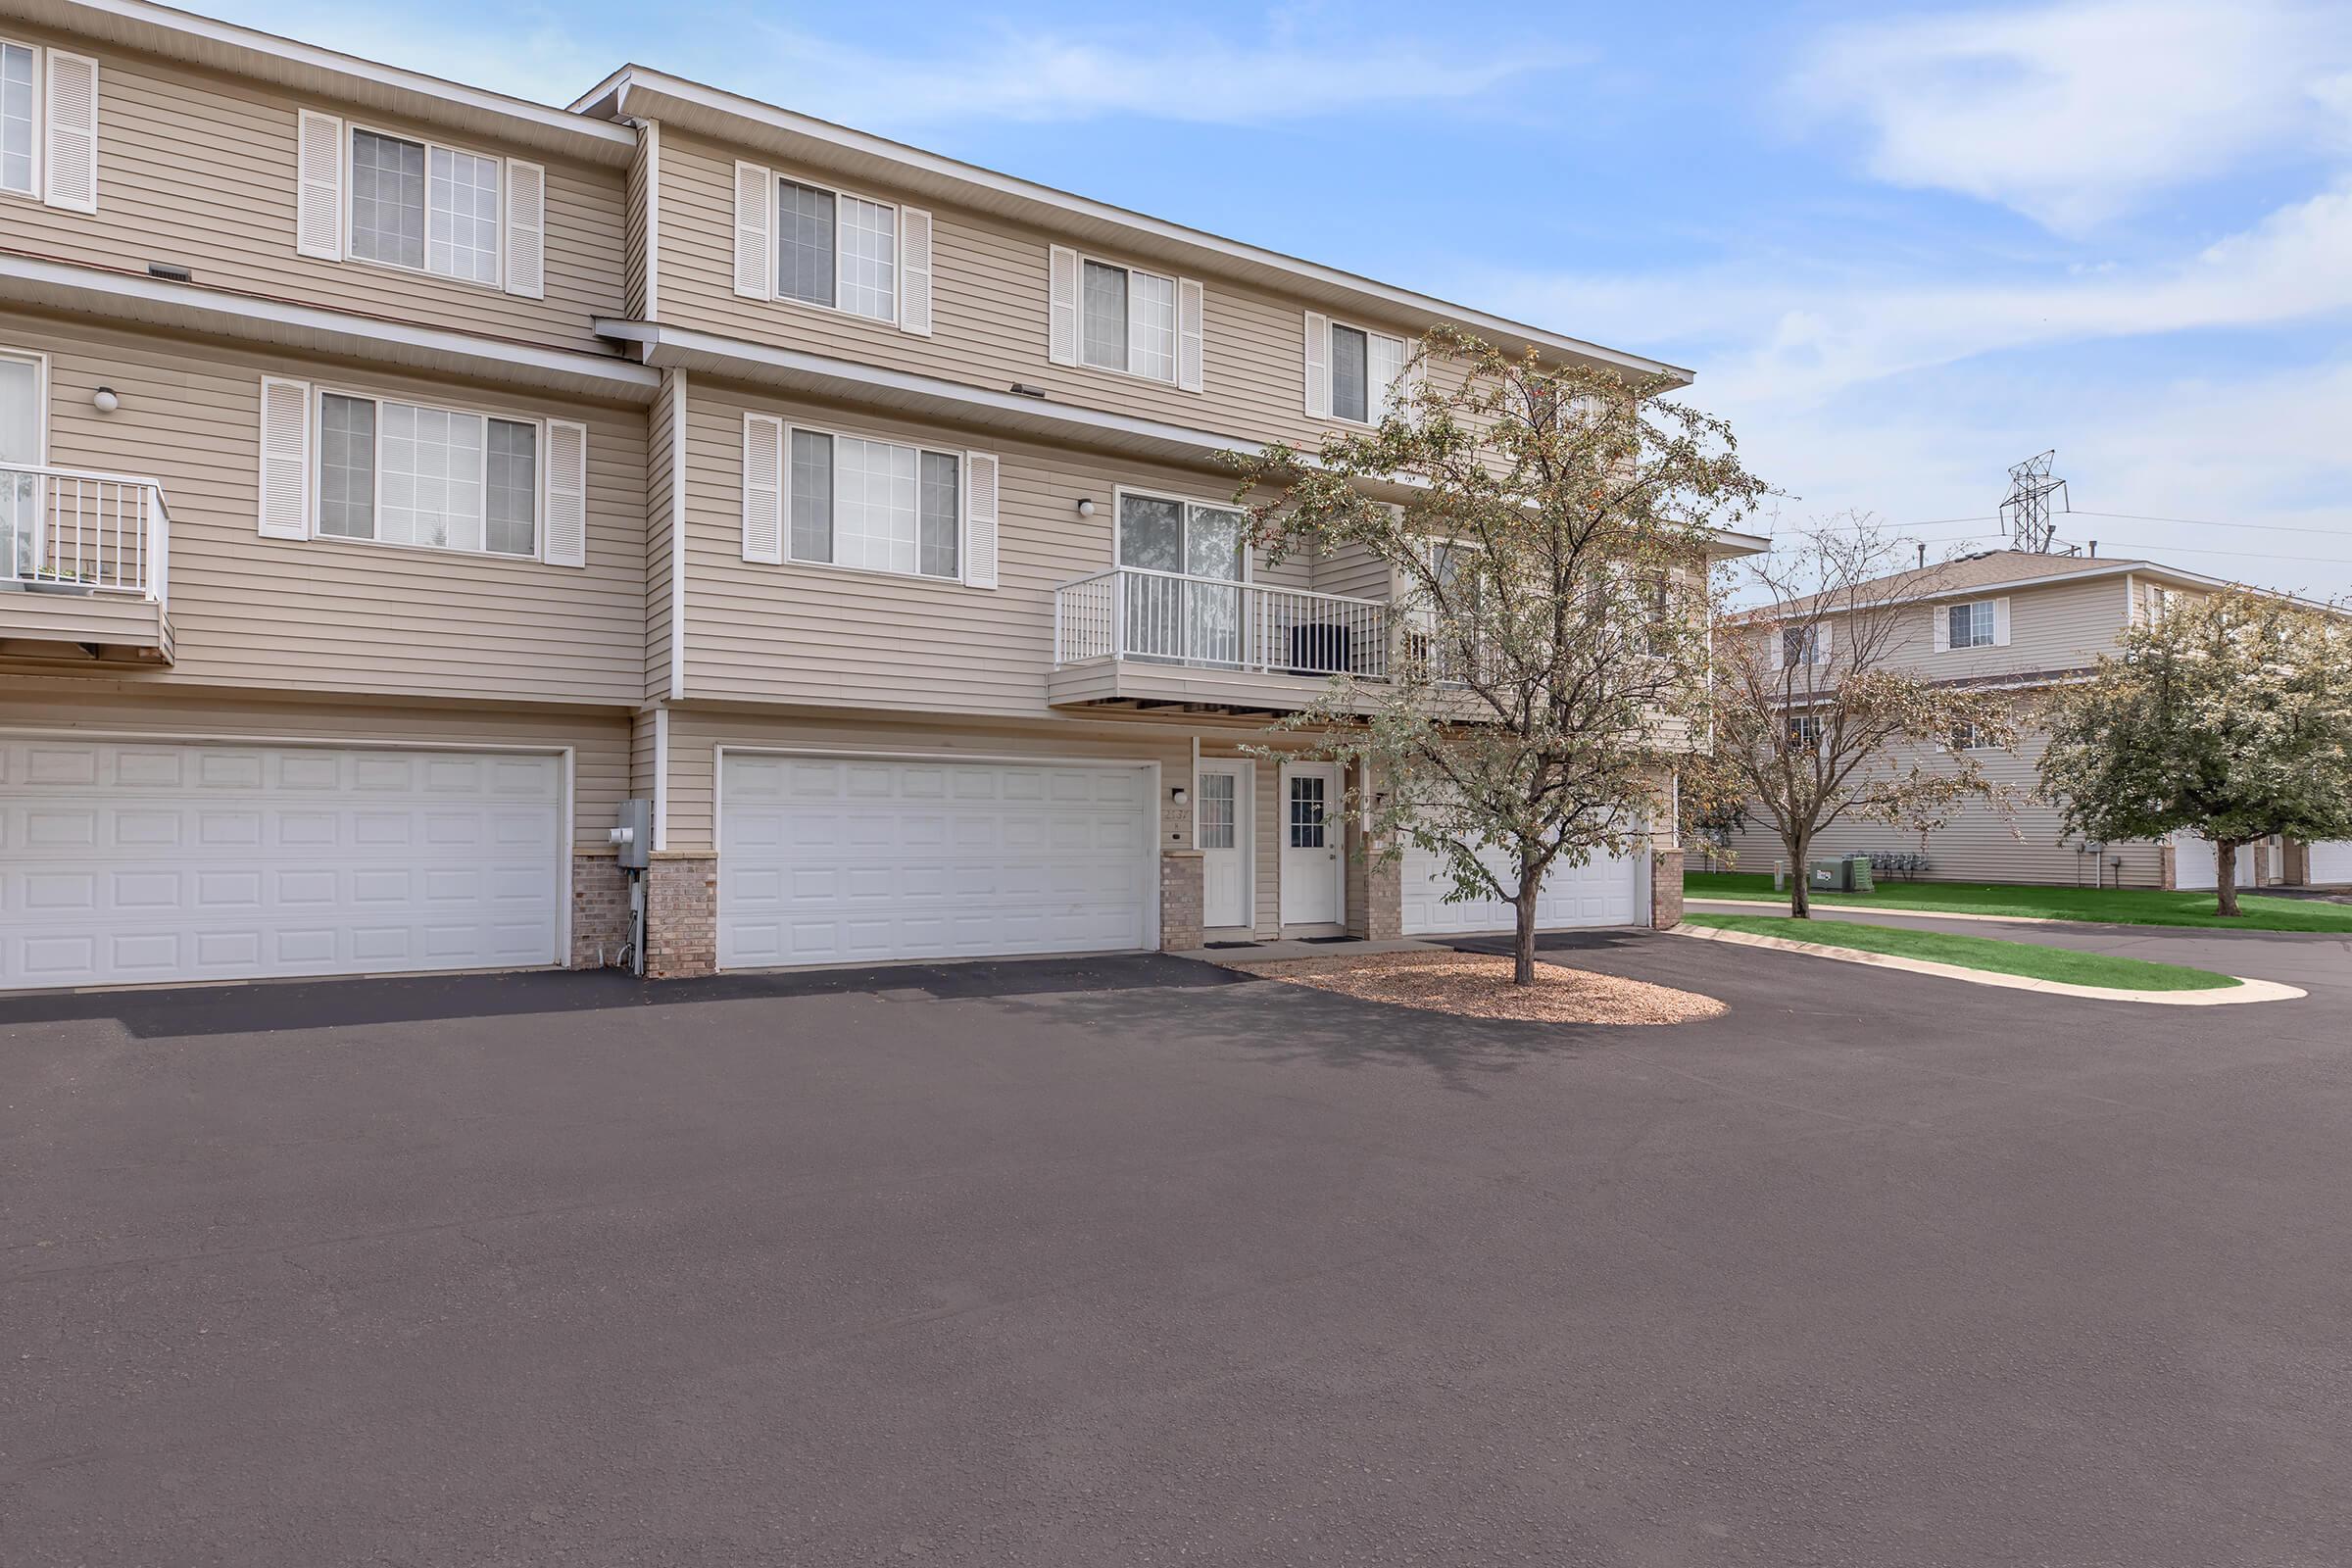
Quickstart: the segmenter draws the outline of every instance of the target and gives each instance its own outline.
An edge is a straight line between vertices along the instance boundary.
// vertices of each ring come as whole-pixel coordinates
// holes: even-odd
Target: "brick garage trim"
[[[1200,949],[1204,939],[1204,857],[1198,851],[1164,851],[1159,858],[1160,951],[1185,952]]]
[[[686,978],[715,972],[715,888],[717,863],[715,855],[694,854],[655,855],[645,874],[647,902],[647,975],[657,979]]]
[[[628,938],[628,880],[612,854],[574,854],[571,866],[571,930],[569,965],[577,969],[617,964]]]
[[[1681,923],[1684,915],[1685,888],[1684,851],[1679,848],[1665,848],[1652,851],[1650,886],[1650,924],[1657,929],[1671,929]]]

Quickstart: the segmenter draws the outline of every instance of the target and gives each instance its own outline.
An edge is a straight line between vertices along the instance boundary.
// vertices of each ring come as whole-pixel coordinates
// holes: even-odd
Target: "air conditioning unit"
[[[1869,854],[1855,854],[1844,857],[1845,878],[1844,890],[1867,893],[1875,891],[1871,859]]]
[[[1836,858],[1814,859],[1807,864],[1807,886],[1814,891],[1843,891],[1846,887],[1845,861]]]

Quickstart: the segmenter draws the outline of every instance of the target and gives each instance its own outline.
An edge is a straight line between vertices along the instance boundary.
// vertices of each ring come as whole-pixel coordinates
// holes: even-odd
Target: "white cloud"
[[[2152,193],[2222,174],[2260,153],[2307,149],[2345,106],[2344,67],[2352,60],[2352,10],[2269,0],[2076,0],[2032,10],[1979,11],[1851,26],[1825,34],[1789,89],[1804,116],[1861,122],[1868,172],[1891,184],[1951,190],[2014,208],[2059,232],[2081,233],[2142,203]]]

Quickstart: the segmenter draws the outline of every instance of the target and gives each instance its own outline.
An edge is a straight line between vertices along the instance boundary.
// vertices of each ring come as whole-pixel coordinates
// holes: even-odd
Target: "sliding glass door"
[[[1242,663],[1245,635],[1242,582],[1246,574],[1245,518],[1242,512],[1169,498],[1130,493],[1121,496],[1118,522],[1118,558],[1121,567],[1133,568],[1125,579],[1126,657],[1203,664],[1234,665]]]

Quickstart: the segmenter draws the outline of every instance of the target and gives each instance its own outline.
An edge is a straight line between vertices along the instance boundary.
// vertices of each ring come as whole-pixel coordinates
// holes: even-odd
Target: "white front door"
[[[0,350],[0,464],[41,465],[43,458],[41,361]],[[39,481],[33,474],[0,470],[0,578],[30,575],[34,564],[34,538],[39,510]]]
[[[1250,782],[1253,775],[1252,765],[1246,761],[1200,762],[1198,774],[1196,840],[1203,860],[1203,925],[1210,929],[1252,926],[1249,870],[1251,849]]]
[[[1284,925],[1338,924],[1345,920],[1345,864],[1340,771],[1335,763],[1293,763],[1282,769],[1281,920]]]
[[[724,969],[1136,950],[1154,943],[1155,805],[1149,775],[1140,765],[798,757],[728,751],[720,769],[717,962]]]
[[[0,739],[0,989],[554,965],[560,959],[566,847],[564,761],[558,756],[295,746],[102,741],[61,736]]]

